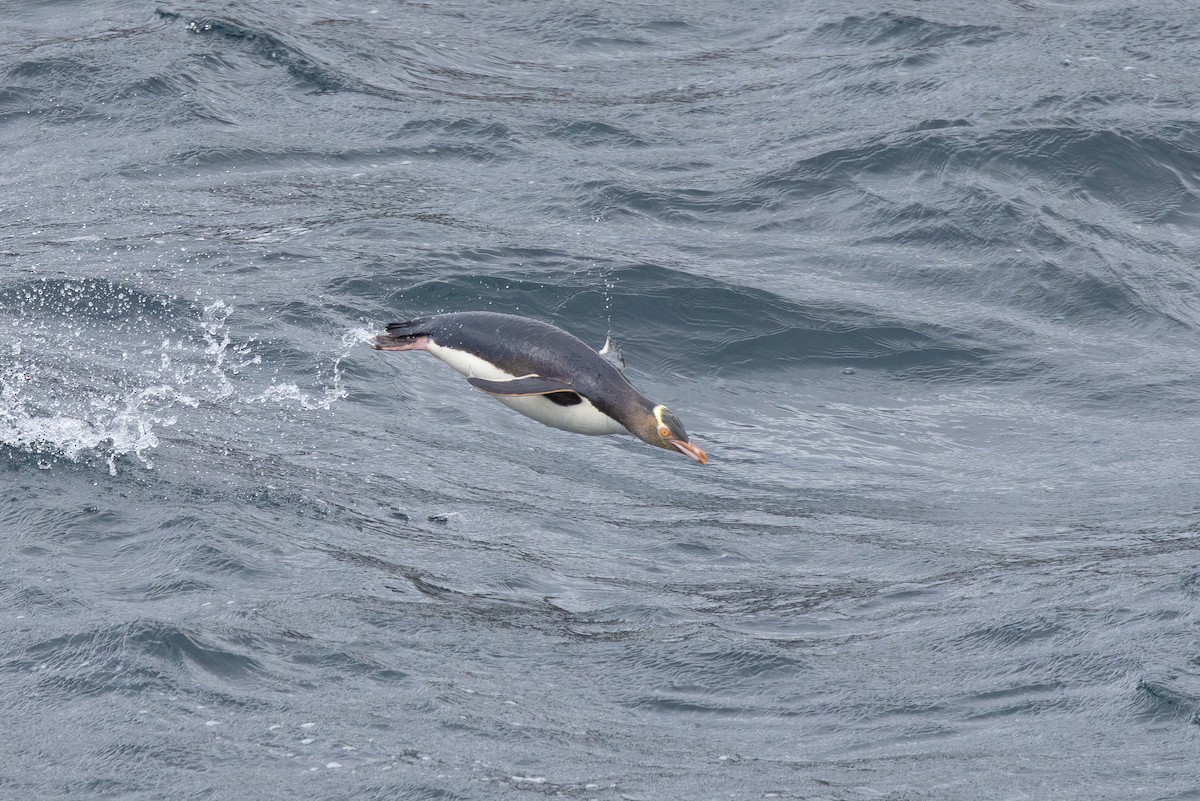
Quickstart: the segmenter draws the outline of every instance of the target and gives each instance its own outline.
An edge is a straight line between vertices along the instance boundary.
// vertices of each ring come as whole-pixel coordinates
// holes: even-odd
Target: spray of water
[[[50,470],[58,461],[100,463],[114,476],[122,460],[132,457],[146,468],[152,468],[151,452],[160,446],[159,431],[177,426],[182,412],[210,404],[218,410],[249,404],[326,411],[346,395],[342,380],[341,362],[362,338],[357,332],[344,335],[341,350],[308,386],[278,379],[264,359],[265,348],[253,338],[238,339],[230,321],[234,310],[221,300],[198,309],[198,336],[164,337],[156,347],[144,347],[118,355],[89,351],[86,344],[98,341],[69,330],[70,315],[58,315],[58,329],[45,325],[35,333],[36,348],[15,340],[0,359],[0,449],[35,455],[39,466]]]

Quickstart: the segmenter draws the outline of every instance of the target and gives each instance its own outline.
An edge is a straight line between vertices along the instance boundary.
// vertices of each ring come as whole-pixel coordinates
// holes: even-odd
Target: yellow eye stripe
[[[671,435],[671,429],[664,421],[662,416],[665,411],[667,411],[665,406],[661,405],[656,405],[653,410],[653,413],[659,425],[658,432],[661,437],[665,438]]]

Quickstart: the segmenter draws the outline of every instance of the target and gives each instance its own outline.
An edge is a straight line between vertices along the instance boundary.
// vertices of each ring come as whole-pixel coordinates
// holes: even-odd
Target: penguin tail
[[[420,318],[414,320],[390,323],[386,327],[386,333],[380,334],[375,337],[372,343],[373,348],[379,350],[399,351],[424,349],[428,341],[430,318]]]

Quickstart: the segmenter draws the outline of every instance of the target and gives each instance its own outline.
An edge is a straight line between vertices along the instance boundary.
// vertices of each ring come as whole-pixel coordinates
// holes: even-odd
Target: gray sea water
[[[1200,799],[1200,121],[1200,14],[1191,2],[662,2],[167,2],[0,2],[0,796],[6,799]],[[612,331],[638,388],[673,409],[712,459],[708,467],[629,438],[589,438],[545,428],[494,403],[427,354],[373,352],[365,342],[388,321],[474,308],[546,319],[599,346]]]

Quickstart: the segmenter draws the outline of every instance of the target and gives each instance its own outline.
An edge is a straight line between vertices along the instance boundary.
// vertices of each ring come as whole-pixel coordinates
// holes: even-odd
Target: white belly
[[[559,405],[543,396],[507,396],[491,395],[494,399],[520,413],[548,426],[581,434],[598,435],[629,433],[624,426],[598,409],[586,398],[582,398],[581,403],[569,406]],[[494,381],[512,380],[518,377],[499,369],[488,362],[467,352],[438,345],[430,340],[425,349],[463,375]]]

